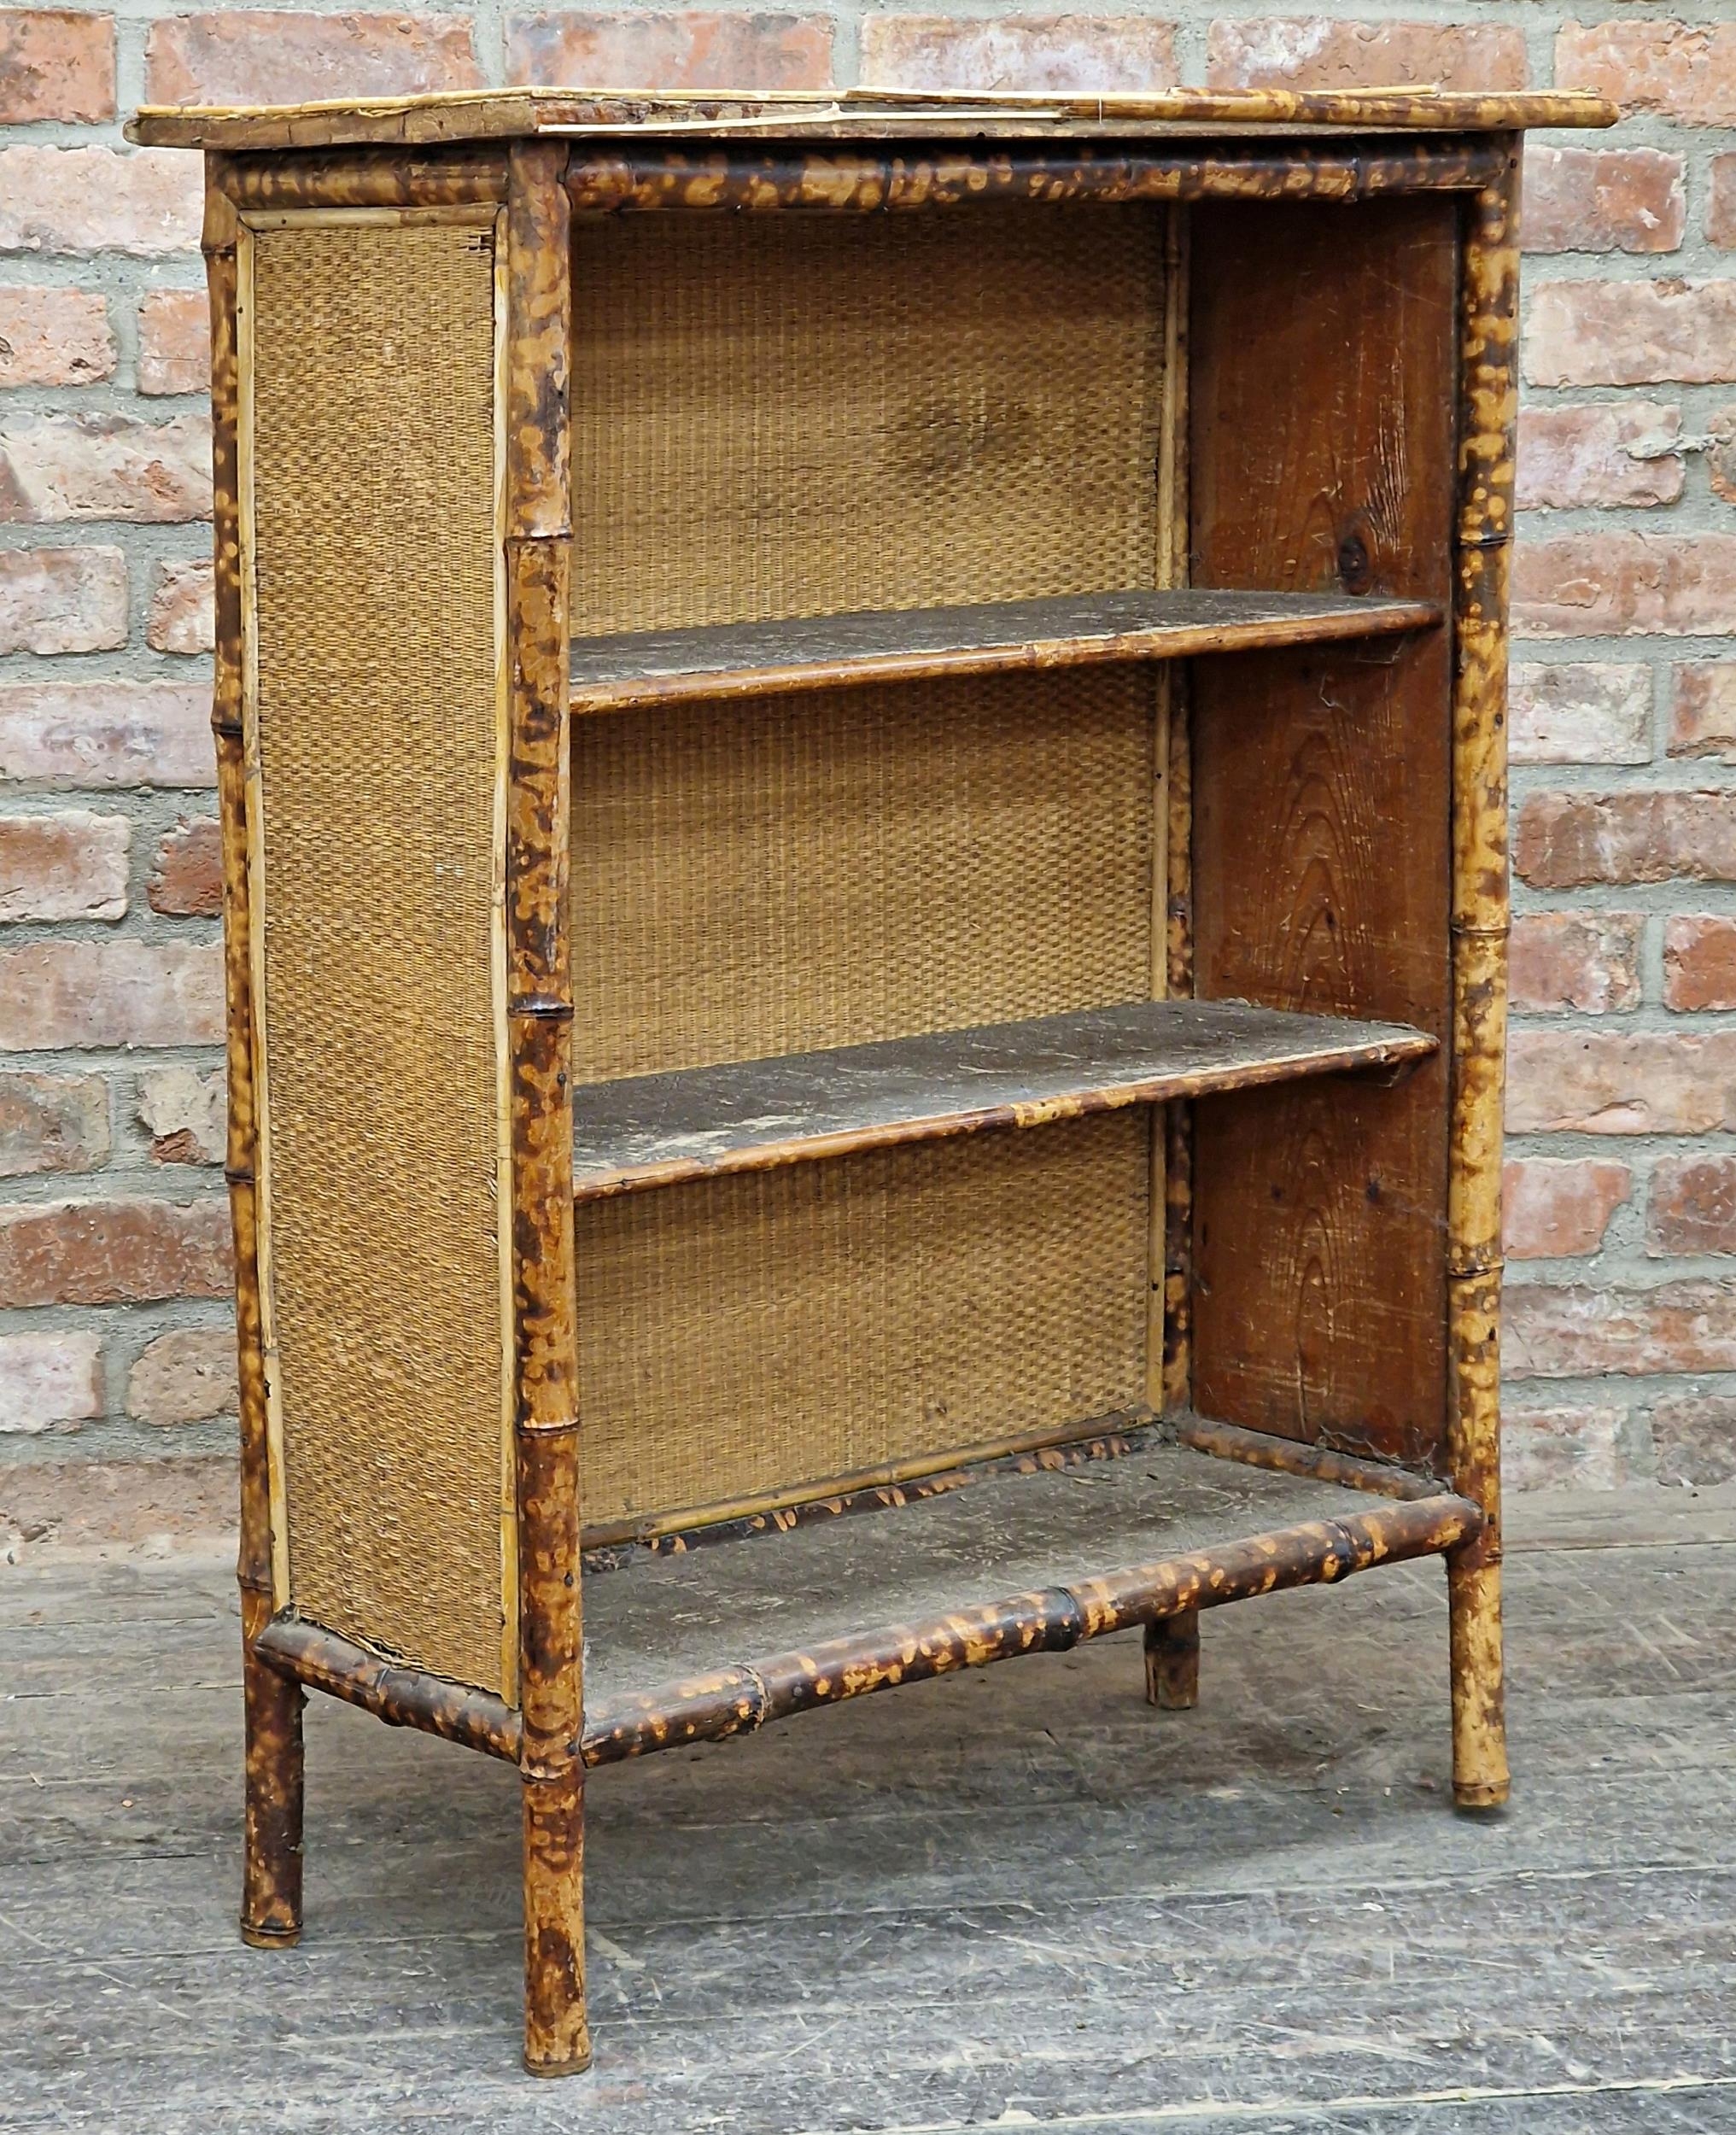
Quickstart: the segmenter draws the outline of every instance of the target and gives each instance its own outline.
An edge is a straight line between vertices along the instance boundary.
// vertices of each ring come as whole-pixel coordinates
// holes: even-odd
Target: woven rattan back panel
[[[1160,417],[1163,211],[1149,208],[983,208],[908,215],[646,215],[587,222],[575,234],[575,629],[581,635],[1083,592],[1152,582]]]
[[[576,722],[572,856],[576,1073],[598,1079],[882,1038],[1145,997],[1150,965],[1153,730],[1149,673],[1126,667],[843,691]]]
[[[502,1310],[494,1196],[498,1141],[491,918],[495,769],[493,260],[486,229],[449,225],[298,226],[259,233],[253,244],[252,447],[256,569],[256,830],[262,833],[263,956],[269,1290],[292,1602],[306,1617],[453,1677],[494,1689],[502,1686]]]
[[[885,1151],[582,1206],[577,1232],[583,1509],[587,1527],[686,1507],[723,1505],[928,1455],[1064,1434],[1071,1425],[1137,1404],[1143,1395],[1149,1114],[1139,1110],[1032,1132]]]

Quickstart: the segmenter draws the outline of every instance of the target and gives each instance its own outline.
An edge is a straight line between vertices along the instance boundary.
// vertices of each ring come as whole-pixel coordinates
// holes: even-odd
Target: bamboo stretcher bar
[[[1207,1418],[1185,1415],[1173,1419],[1178,1442],[1194,1450],[1271,1471],[1293,1474],[1396,1499],[1413,1501],[1438,1497],[1444,1485],[1440,1479],[1391,1464],[1340,1452],[1321,1443],[1292,1440]]]
[[[409,1727],[517,1763],[520,1756],[522,1730],[515,1711],[494,1695],[387,1660],[317,1625],[281,1615],[266,1624],[255,1640],[255,1651],[283,1678],[324,1692],[371,1712],[390,1725]]]
[[[567,180],[575,211],[588,214],[637,212],[912,211],[996,200],[1108,204],[1235,198],[1359,201],[1387,192],[1435,190],[1476,191],[1491,182],[1499,168],[1500,150],[1475,138],[1393,146],[1299,146],[1286,152],[1266,144],[1205,153],[1147,145],[1125,154],[953,148],[930,155],[794,149],[708,154],[652,147],[600,154],[581,147]]]
[[[1462,1809],[1498,1809],[1507,1799],[1500,1612],[1499,1316],[1501,1276],[1501,1146],[1505,1073],[1509,888],[1507,845],[1506,619],[1513,515],[1518,359],[1518,143],[1507,141],[1504,173],[1479,193],[1469,208],[1461,263],[1461,432],[1455,553],[1452,898],[1453,1029],[1447,1267],[1449,1366],[1447,1458],[1455,1489],[1482,1507],[1484,1523],[1449,1559],[1455,1799]]]

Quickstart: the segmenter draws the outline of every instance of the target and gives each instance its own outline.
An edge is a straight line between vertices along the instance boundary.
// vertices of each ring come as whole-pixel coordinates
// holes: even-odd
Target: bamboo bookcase
[[[845,1697],[1143,1625],[1150,1701],[1192,1705],[1203,1609],[1431,1553],[1446,1559],[1455,1797],[1471,1810],[1503,1803],[1497,1368],[1505,933],[1505,618],[1514,472],[1519,130],[1610,122],[1590,97],[1162,93],[1143,98],[638,98],[533,91],[270,111],[146,111],[132,137],[205,151],[216,430],[217,736],[225,845],[230,1141],[241,1357],[247,1939],[280,1945],[301,1932],[304,1688],[515,1762],[523,1775],[527,2065],[548,2074],[587,2066],[582,1874],[583,1775],[596,1764],[737,1734]]]

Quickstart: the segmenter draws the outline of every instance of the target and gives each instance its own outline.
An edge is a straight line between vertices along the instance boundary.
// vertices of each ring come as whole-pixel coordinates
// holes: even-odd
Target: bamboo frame
[[[517,1764],[523,1807],[526,2066],[552,2076],[589,2065],[583,1965],[583,1777],[589,1766],[739,1734],[839,1699],[1143,1624],[1148,1697],[1171,1710],[1196,1699],[1200,1610],[1432,1553],[1446,1558],[1450,1604],[1455,1800],[1464,1809],[1498,1808],[1508,1793],[1501,1697],[1498,1352],[1500,1139],[1507,923],[1505,661],[1517,372],[1517,140],[1447,133],[1412,145],[1252,143],[967,153],[605,150],[521,137],[499,148],[284,150],[208,160],[204,246],[213,316],[217,656],[213,708],[224,866],[230,1109],[226,1169],[236,1249],[241,1426],[241,1591],[248,1782],[243,1934],[266,1946],[294,1942],[301,1927],[303,1688]],[[1191,1150],[1185,1107],[1168,1107],[1153,1161],[1164,1193],[1153,1237],[1162,1253],[1161,1366],[1151,1383],[1180,1442],[1201,1453],[1365,1491],[1369,1510],[729,1669],[585,1714],[580,1579],[631,1552],[679,1550],[938,1495],[985,1472],[1109,1456],[1134,1443],[1109,1418],[1062,1448],[996,1447],[940,1474],[846,1477],[803,1503],[709,1508],[703,1535],[672,1515],[588,1535],[580,1527],[566,863],[570,722],[567,598],[570,503],[569,217],[575,212],[918,208],[976,199],[1350,199],[1419,188],[1463,192],[1459,462],[1453,607],[1452,1171],[1447,1190],[1450,1413],[1446,1480],[1190,1415]],[[273,1504],[261,1266],[261,1096],[255,1074],[256,895],[250,881],[244,740],[243,383],[237,322],[241,223],[290,214],[424,214],[499,208],[500,905],[499,944],[507,1615],[515,1663],[503,1698],[400,1665],[284,1611],[282,1507]],[[1190,753],[1184,675],[1168,670],[1153,991],[1193,991]],[[1184,404],[1172,409],[1160,583],[1184,578],[1188,521]],[[1186,303],[1170,299],[1172,377],[1185,378]],[[1179,216],[1171,227],[1178,276],[1186,269]]]
[[[1453,1035],[1448,1218],[1449,1465],[1455,1488],[1482,1507],[1482,1529],[1448,1558],[1455,1803],[1464,1810],[1497,1810],[1508,1799],[1500,1616],[1499,1316],[1501,1274],[1501,1159],[1509,918],[1507,844],[1506,636],[1517,407],[1519,143],[1509,140],[1502,177],[1478,193],[1467,214],[1462,247],[1459,485],[1455,545],[1453,809]]]

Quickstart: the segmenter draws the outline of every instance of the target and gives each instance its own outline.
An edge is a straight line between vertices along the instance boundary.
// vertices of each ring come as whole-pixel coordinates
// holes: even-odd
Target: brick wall
[[[1517,1483],[1715,1481],[1736,1465],[1736,26],[1721,9],[1479,0],[1321,18],[1188,5],[1102,15],[1029,14],[972,0],[955,16],[894,10],[516,12],[503,0],[471,11],[190,10],[131,0],[126,12],[0,9],[0,1545],[114,1498],[134,1461],[163,1458],[129,1517],[172,1526],[178,1502],[209,1504],[233,1429],[221,1179],[218,881],[208,719],[208,463],[196,158],[126,151],[116,115],[140,100],[251,101],[454,88],[514,79],[676,86],[798,86],[873,79],[932,86],[1136,87],[1159,83],[1587,86],[1622,98],[1633,114],[1616,135],[1536,141],[1528,169],[1528,301],[1515,711],[1517,919],[1510,1189],[1510,1478]]]

